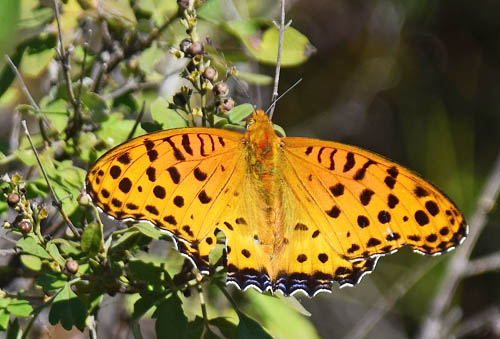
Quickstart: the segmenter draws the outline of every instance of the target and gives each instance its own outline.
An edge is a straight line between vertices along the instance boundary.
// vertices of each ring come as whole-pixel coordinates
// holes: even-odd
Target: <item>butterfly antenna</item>
[[[304,79],[300,78],[291,86],[283,93],[272,102],[270,106],[266,111],[266,115],[267,113],[269,116],[269,111],[274,107],[277,102],[289,92],[301,82]],[[272,113],[270,116],[270,120],[272,117]]]

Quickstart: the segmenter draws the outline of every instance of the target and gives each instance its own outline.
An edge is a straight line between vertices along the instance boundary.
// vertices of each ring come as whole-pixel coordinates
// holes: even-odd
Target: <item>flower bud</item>
[[[224,113],[226,113],[230,111],[234,108],[235,103],[233,99],[231,98],[224,98],[219,106],[219,110]]]
[[[212,67],[208,67],[204,70],[203,75],[207,80],[212,81],[216,79],[217,77],[217,71]]]
[[[31,232],[33,227],[31,222],[30,221],[25,219],[20,222],[19,221],[18,228],[22,234],[26,235],[30,233]]]
[[[66,261],[65,266],[66,269],[69,273],[73,274],[77,273],[79,268],[79,264],[75,261],[71,259],[70,259]]]
[[[204,50],[203,46],[201,42],[194,42],[188,47],[186,52],[192,56],[200,55],[203,54]]]
[[[10,207],[12,208],[16,207],[20,200],[20,195],[14,192],[12,194],[11,192],[8,196],[7,202]]]
[[[224,82],[220,82],[214,85],[214,93],[218,96],[222,97],[227,95],[229,91],[228,85]]]

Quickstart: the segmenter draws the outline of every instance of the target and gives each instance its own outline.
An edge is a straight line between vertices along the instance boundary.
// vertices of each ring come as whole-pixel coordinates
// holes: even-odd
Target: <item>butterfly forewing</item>
[[[157,132],[133,139],[113,149],[100,158],[89,171],[86,182],[87,191],[95,204],[112,217],[122,219],[146,220],[174,234],[177,238],[196,245],[203,241],[211,248],[216,244],[213,234],[215,226],[204,222],[206,216],[226,187],[236,167],[241,151],[240,143],[242,134],[218,129],[192,128]],[[190,254],[192,249],[180,246]],[[208,256],[209,249],[205,249],[203,256]]]
[[[426,254],[439,254],[455,247],[466,237],[467,227],[463,217],[453,203],[429,183],[408,170],[379,156],[354,147],[332,142],[301,138],[284,138],[284,153],[295,175],[302,183],[304,194],[308,196],[317,213],[315,219],[328,217],[328,222],[318,225],[329,244],[341,244],[334,249],[344,257],[350,259],[365,258],[394,251],[407,243],[417,251]]]

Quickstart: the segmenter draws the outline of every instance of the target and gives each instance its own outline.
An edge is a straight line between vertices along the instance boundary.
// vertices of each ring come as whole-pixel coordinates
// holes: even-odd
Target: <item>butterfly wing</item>
[[[332,142],[299,138],[284,138],[285,156],[295,176],[299,176],[304,190],[318,214],[322,214],[326,222],[320,223],[320,229],[329,243],[333,244],[340,255],[351,260],[389,253],[407,244],[419,253],[433,255],[441,254],[455,247],[464,240],[467,233],[467,225],[463,216],[452,202],[434,186],[407,169],[373,153],[354,147]]]
[[[378,155],[347,145],[319,140],[287,137],[282,139],[283,145],[282,174],[285,188],[283,194],[284,208],[290,219],[284,233],[289,245],[283,252],[282,259],[273,264],[279,273],[274,287],[288,294],[300,289],[312,296],[320,290],[330,290],[332,281],[338,281],[340,285],[357,283],[364,274],[372,271],[378,256],[393,252],[407,244],[421,254],[437,255],[452,249],[464,240],[468,229],[463,217],[454,204],[436,188],[412,172]]]
[[[133,139],[112,149],[98,160],[89,171],[86,180],[87,193],[96,205],[109,215],[119,220],[128,219],[148,221],[173,235],[178,242],[178,249],[190,257],[201,271],[208,271],[208,254],[216,244],[214,220],[206,217],[217,215],[214,211],[225,207],[229,181],[237,179],[234,175],[237,171],[238,162],[241,161],[241,134],[221,129],[190,128],[161,131]]]

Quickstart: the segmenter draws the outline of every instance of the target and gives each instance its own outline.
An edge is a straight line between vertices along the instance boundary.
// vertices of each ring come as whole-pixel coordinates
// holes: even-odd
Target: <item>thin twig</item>
[[[39,115],[39,119],[40,131],[44,140],[50,143],[50,141],[47,136],[45,130],[45,126],[51,126],[51,124],[41,112],[40,108],[36,102],[33,98],[22,77],[19,71],[16,66],[7,54],[5,58],[8,63],[15,74],[21,86],[22,91],[30,103],[35,109]]]
[[[21,88],[24,94],[32,106],[39,112],[40,110],[39,106],[37,104],[31,95],[20,73],[15,65],[11,59],[8,55],[5,55],[5,59],[9,64],[14,73],[15,73],[18,80],[20,82]]]
[[[478,275],[493,271],[500,271],[500,251],[492,254],[476,259],[470,261],[467,268],[464,272],[464,277],[469,277]]]
[[[145,111],[145,102],[144,100],[140,112],[136,119],[133,127],[128,136],[126,140],[128,140],[132,138],[135,133],[140,122],[141,121]]]
[[[379,321],[383,318],[386,313],[391,310],[397,301],[402,297],[432,268],[438,263],[440,262],[442,257],[438,259],[428,261],[420,266],[408,276],[404,276],[389,288],[390,293],[387,293],[381,297],[379,299],[371,309],[365,314],[361,320],[356,323],[344,338],[355,339],[360,338],[365,338]]]
[[[103,99],[106,100],[114,99],[129,92],[139,90],[155,88],[159,87],[160,84],[157,82],[146,82],[140,83],[135,80],[136,79],[132,79],[128,81],[127,82],[127,83],[114,91],[103,95]]]
[[[285,0],[281,0],[281,13],[280,24],[278,25],[274,23],[277,27],[279,31],[279,41],[277,57],[275,73],[274,84],[272,96],[271,101],[271,106],[269,110],[269,118],[272,120],[273,115],[277,98],[279,94],[278,91],[280,74],[282,53],[285,30],[291,25],[291,20],[285,25]]]
[[[486,326],[494,326],[494,324],[500,322],[500,310],[496,307],[491,307],[487,309],[476,314],[470,318],[463,321],[460,325],[456,330],[453,337],[457,338],[461,338],[473,335]]]
[[[53,199],[53,203],[59,211],[61,215],[68,225],[73,233],[76,237],[80,237],[80,233],[72,223],[71,221],[64,211],[62,207],[62,203],[56,194],[51,184],[47,174],[43,166],[37,151],[35,147],[25,121],[24,119],[21,123],[24,129],[24,131],[27,137],[33,151],[37,160],[39,167],[46,182],[49,188],[51,195]]]
[[[498,155],[492,171],[489,177],[484,185],[483,190],[479,197],[476,209],[471,219],[470,226],[470,233],[467,239],[457,250],[447,265],[445,274],[441,282],[437,293],[430,306],[425,319],[420,329],[418,337],[423,339],[444,337],[445,331],[442,320],[443,314],[448,306],[455,291],[460,281],[464,275],[465,270],[469,268],[469,257],[488,219],[487,216],[494,205],[500,191],[500,155]]]
[[[18,253],[19,252],[15,249],[0,249],[0,256],[6,256]]]
[[[53,0],[56,20],[58,29],[59,47],[60,48],[56,49],[63,68],[63,73],[66,82],[71,104],[73,105],[74,115],[71,123],[68,127],[68,134],[75,139],[75,147],[76,145],[76,135],[80,129],[82,123],[81,110],[81,101],[79,97],[78,100],[75,96],[72,84],[71,76],[70,61],[70,53],[66,50],[64,46],[62,33],[60,21],[60,15],[59,11],[58,0]]]

